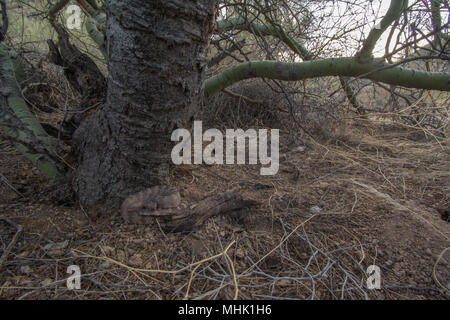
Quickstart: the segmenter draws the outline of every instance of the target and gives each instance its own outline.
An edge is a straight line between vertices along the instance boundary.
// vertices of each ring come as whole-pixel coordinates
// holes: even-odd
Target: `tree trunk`
[[[74,181],[74,186],[81,204],[88,207],[101,203],[106,203],[117,208],[125,197],[154,185],[164,183],[168,175],[168,168],[172,146],[170,139],[172,131],[180,127],[189,128],[200,97],[207,61],[206,57],[209,40],[214,24],[214,9],[215,1],[207,0],[184,1],[178,0],[110,0],[108,4],[107,37],[107,51],[109,67],[107,102],[104,108],[84,121],[74,134],[73,149],[79,166]]]

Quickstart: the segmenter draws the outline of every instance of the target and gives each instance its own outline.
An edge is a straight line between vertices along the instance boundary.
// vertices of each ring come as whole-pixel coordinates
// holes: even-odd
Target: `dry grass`
[[[280,173],[272,177],[261,177],[257,166],[184,166],[171,170],[170,183],[180,191],[185,202],[194,203],[207,196],[234,188],[240,189],[244,196],[260,203],[256,209],[210,220],[200,229],[190,234],[164,234],[158,225],[142,226],[125,225],[117,211],[87,212],[80,206],[68,207],[51,204],[51,189],[33,167],[28,163],[0,135],[0,214],[10,222],[0,219],[0,298],[7,299],[346,299],[448,299],[450,282],[448,263],[449,231],[448,222],[442,220],[438,212],[449,209],[450,163],[447,121],[437,129],[403,121],[402,110],[379,112],[368,121],[350,116],[340,99],[311,95],[290,101],[252,82],[231,89],[236,93],[264,101],[263,105],[251,105],[222,94],[208,102],[209,110],[203,113],[206,127],[229,128],[268,127],[281,129]],[[31,102],[32,110],[41,121],[57,126],[67,110],[75,109],[78,99],[70,90],[58,70],[48,65],[46,75],[35,74],[23,84],[25,97]],[[66,286],[67,268],[71,265],[79,265],[83,274],[81,291],[69,291]],[[368,290],[366,268],[374,263],[382,269],[382,290]],[[441,114],[448,109],[448,97],[435,103]],[[421,107],[421,112],[432,114],[433,110]],[[315,83],[313,89],[320,93],[321,86]]]
[[[232,188],[239,188],[245,196],[261,203],[257,209],[231,217],[211,219],[202,229],[190,234],[164,234],[157,225],[148,227],[124,225],[116,211],[92,221],[82,208],[56,207],[44,201],[31,200],[37,193],[26,185],[19,186],[3,165],[1,173],[26,196],[22,199],[6,185],[1,185],[2,193],[10,196],[0,206],[3,214],[25,229],[1,268],[0,276],[1,297],[35,299],[312,299],[448,298],[440,287],[448,285],[448,223],[441,220],[435,209],[449,207],[449,140],[419,142],[408,139],[408,134],[393,124],[381,131],[376,123],[370,125],[349,125],[340,137],[304,150],[293,146],[283,152],[280,173],[273,177],[260,177],[258,168],[250,166],[207,166],[177,167],[172,171],[171,184],[180,190],[185,201],[194,202],[206,196]],[[74,263],[82,268],[82,291],[68,291],[65,284],[66,268]],[[383,290],[366,289],[367,267],[373,264],[380,265],[383,273]],[[2,247],[8,244],[15,232],[12,227],[2,232]],[[0,157],[20,160],[12,149]],[[53,249],[49,243],[62,243],[61,248]],[[37,177],[30,173],[27,181],[32,183]]]

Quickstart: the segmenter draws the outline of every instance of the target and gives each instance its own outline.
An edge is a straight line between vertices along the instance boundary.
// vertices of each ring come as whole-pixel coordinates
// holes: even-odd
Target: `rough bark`
[[[73,148],[79,165],[74,185],[81,204],[88,207],[104,202],[112,206],[119,206],[125,197],[154,185],[164,184],[166,179],[172,144],[169,138],[173,130],[180,127],[189,128],[195,110],[198,105],[207,62],[206,53],[214,23],[214,1],[206,0],[189,1],[173,0],[112,0],[108,2],[107,39],[107,50],[109,66],[107,104],[103,109],[83,122],[74,135]]]

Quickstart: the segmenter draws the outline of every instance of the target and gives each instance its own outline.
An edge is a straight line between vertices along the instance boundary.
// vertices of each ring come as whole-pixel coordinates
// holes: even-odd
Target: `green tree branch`
[[[21,141],[14,143],[15,147],[40,170],[43,175],[52,179],[59,179],[62,175],[62,171],[54,159],[57,159],[56,150],[56,146],[29,109],[22,97],[21,91],[18,85],[17,62],[13,64],[11,51],[2,43],[0,46],[0,121],[2,130],[15,141]]]
[[[372,61],[368,63],[362,63],[356,58],[351,57],[347,58],[336,58],[326,59],[296,63],[289,63],[273,61],[259,61],[242,63],[227,70],[207,80],[204,85],[204,89],[208,95],[212,95],[235,83],[246,79],[255,78],[264,78],[288,81],[296,81],[313,78],[329,76],[356,77],[366,78],[375,81],[411,88],[447,91],[450,91],[450,73],[442,73],[421,71],[399,67],[394,67],[381,61]]]

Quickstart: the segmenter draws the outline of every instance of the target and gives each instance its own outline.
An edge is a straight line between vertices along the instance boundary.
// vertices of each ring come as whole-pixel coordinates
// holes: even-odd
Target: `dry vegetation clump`
[[[280,110],[283,110],[284,104],[283,98],[276,94],[264,83],[258,80],[252,80],[241,84],[230,87],[228,93],[222,92],[204,100],[204,104],[196,118],[203,120],[205,126],[219,128],[217,129],[236,128],[247,129],[262,126],[267,126],[271,127],[279,125],[280,121]]]
[[[59,129],[59,125],[62,120],[66,119],[72,115],[73,111],[79,109],[80,95],[69,84],[65,76],[62,68],[51,63],[41,60],[38,66],[30,66],[25,69],[25,74],[21,84],[23,96],[30,106],[30,109],[41,123],[47,124]]]
[[[348,115],[349,108],[342,95],[331,98],[319,94],[323,88],[332,88],[339,84],[334,80],[326,78],[299,84],[282,85],[276,82],[272,83],[256,80],[250,80],[231,87],[228,91],[229,93],[222,92],[205,100],[204,105],[196,117],[203,120],[204,126],[222,129],[233,128],[240,128],[245,130],[251,128],[263,128],[279,129],[283,132],[290,133],[285,136],[289,141],[285,144],[290,145],[301,140],[305,143],[308,136],[321,141],[327,141],[343,134]]]

